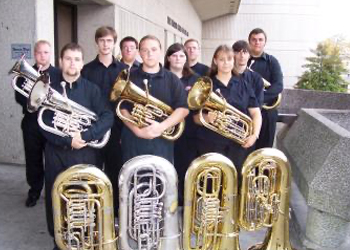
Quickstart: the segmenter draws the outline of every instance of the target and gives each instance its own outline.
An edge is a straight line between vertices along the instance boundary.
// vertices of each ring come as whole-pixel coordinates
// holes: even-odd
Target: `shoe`
[[[26,207],[32,207],[36,205],[37,201],[39,198],[38,196],[32,195],[28,195],[27,199],[25,203]]]

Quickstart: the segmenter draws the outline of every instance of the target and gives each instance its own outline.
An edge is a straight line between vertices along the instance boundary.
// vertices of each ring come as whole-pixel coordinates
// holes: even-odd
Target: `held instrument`
[[[113,87],[111,94],[111,100],[116,101],[119,99],[116,110],[116,114],[121,120],[129,122],[141,128],[150,125],[146,120],[146,118],[160,122],[168,118],[173,112],[172,108],[163,102],[150,95],[149,93],[147,80],[144,80],[146,91],[144,91],[136,85],[129,80],[129,71],[123,70],[119,75]],[[163,138],[169,140],[175,140],[179,138],[184,130],[185,122],[183,121],[175,126],[171,127],[163,132],[162,135]],[[124,102],[133,104],[133,108],[131,112],[131,116],[129,118],[124,116],[121,112],[121,106]]]
[[[37,71],[31,66],[29,64],[25,59],[25,54],[23,54],[21,58],[16,62],[9,72],[9,74],[13,74],[15,75],[12,80],[12,85],[13,89],[25,97],[28,98],[30,92],[34,84],[40,75],[38,71]],[[23,77],[24,79],[22,86],[17,86],[17,81],[19,77]]]
[[[254,231],[267,226],[267,233],[263,243],[255,245],[249,248],[251,250],[292,250],[289,239],[289,199],[291,184],[291,170],[286,156],[279,150],[272,148],[264,148],[255,151],[248,156],[243,166],[242,173],[242,186],[240,196],[240,210],[239,223],[242,228],[249,231]]]
[[[262,107],[263,109],[268,110],[274,109],[280,105],[282,99],[282,95],[283,94],[279,93],[276,100],[273,104],[269,106],[270,105],[264,104]],[[265,79],[261,76],[262,79],[264,84],[264,88],[265,90],[271,86],[271,83]],[[253,72],[254,72],[251,68],[251,67],[255,62],[255,60],[251,60],[251,63],[249,67],[247,67],[247,69]]]
[[[184,206],[183,229],[183,242],[184,250],[240,250],[239,241],[238,208],[238,187],[237,172],[233,164],[229,159],[222,155],[217,153],[209,153],[199,157],[192,162],[186,173],[185,183]]]
[[[172,164],[168,161],[158,156],[146,155],[141,155],[133,158],[125,163],[122,168],[119,177],[119,250],[180,250],[180,232],[178,223],[177,174]]]
[[[54,220],[54,227],[55,241],[60,250],[116,250],[116,240],[114,223],[112,185],[106,175],[99,169],[91,165],[84,165],[82,164],[73,166],[61,173],[56,179],[52,191],[52,196]]]
[[[200,77],[191,89],[188,95],[188,105],[191,110],[199,110],[199,117],[202,124],[207,128],[225,137],[233,140],[240,144],[244,144],[247,138],[253,134],[253,123],[250,117],[243,113],[226,102],[225,98],[214,93],[212,80],[208,77]],[[203,111],[215,113],[217,117],[213,123],[207,123],[203,116]]]
[[[76,132],[81,133],[87,130],[92,124],[98,120],[97,115],[93,112],[79,104],[67,98],[65,86],[65,82],[61,83],[63,90],[63,95],[62,95],[48,85],[48,76],[44,74],[45,75],[40,76],[32,89],[28,98],[28,111],[32,112],[36,111],[40,108],[38,116],[38,123],[41,128],[46,131],[59,136],[64,137],[68,136],[73,137]],[[94,148],[101,148],[105,146],[110,137],[110,130],[108,130],[100,141],[92,141],[86,144]],[[54,112],[52,123],[52,126],[47,125],[43,120],[43,115],[45,111],[49,111]]]

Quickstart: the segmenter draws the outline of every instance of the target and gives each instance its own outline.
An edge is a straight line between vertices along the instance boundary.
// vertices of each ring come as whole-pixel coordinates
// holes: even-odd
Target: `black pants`
[[[74,165],[79,164],[88,164],[97,165],[97,150],[89,147],[86,147],[79,150],[65,149],[55,146],[47,142],[45,149],[45,192],[46,218],[47,222],[48,230],[51,236],[54,236],[54,229],[53,216],[51,191],[56,178],[59,174],[68,168]]]
[[[267,110],[262,109],[261,114],[262,112],[262,125],[260,135],[255,145],[255,149],[258,149],[266,147],[271,147],[273,146],[276,128],[276,125],[278,117],[278,113],[277,109]]]
[[[178,175],[178,200],[179,206],[182,206],[183,204],[184,188],[184,184],[186,172],[191,163],[195,158],[199,156],[199,154],[197,148],[197,139],[195,138],[190,138],[185,136],[181,136],[178,140],[175,141],[174,148],[174,165]]]
[[[40,132],[39,126],[37,122],[37,118],[36,114],[25,115],[22,121],[21,126],[23,133],[24,146],[26,165],[26,176],[27,182],[30,187],[28,194],[30,195],[39,197],[44,183],[44,168],[43,157],[46,138],[45,140],[44,136]]]

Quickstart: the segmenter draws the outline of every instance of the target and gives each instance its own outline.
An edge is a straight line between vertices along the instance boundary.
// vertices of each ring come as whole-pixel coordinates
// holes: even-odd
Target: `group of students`
[[[221,45],[215,50],[210,67],[198,62],[200,51],[199,41],[192,39],[187,40],[184,45],[176,42],[166,50],[163,67],[162,48],[161,43],[157,37],[150,35],[144,37],[138,42],[134,37],[126,37],[120,41],[121,60],[117,60],[113,55],[114,47],[117,41],[117,33],[112,27],[104,26],[96,29],[95,40],[99,52],[94,60],[84,66],[83,57],[83,49],[78,44],[70,43],[62,48],[59,59],[60,65],[59,70],[50,65],[50,44],[46,41],[38,41],[33,49],[36,61],[34,68],[49,74],[52,88],[63,94],[63,87],[69,99],[96,113],[99,118],[86,132],[77,133],[72,137],[62,137],[40,130],[36,120],[36,113],[32,114],[27,112],[25,98],[16,93],[16,99],[23,107],[24,117],[22,123],[26,159],[27,179],[30,186],[26,205],[30,207],[36,204],[45,180],[47,224],[52,237],[54,232],[51,197],[51,189],[58,174],[76,164],[91,164],[104,169],[112,183],[114,192],[114,208],[118,210],[118,175],[123,163],[136,156],[146,154],[161,156],[173,163],[178,173],[179,181],[179,202],[181,206],[185,174],[192,160],[206,152],[218,152],[232,159],[239,173],[246,156],[255,148],[272,147],[277,119],[277,110],[265,110],[261,108],[263,104],[272,102],[283,89],[282,73],[278,60],[264,52],[267,34],[261,29],[255,29],[250,32],[248,42],[241,40],[236,42],[231,46]],[[211,77],[214,92],[218,89],[228,103],[253,119],[253,133],[242,146],[202,126],[197,111],[189,111],[187,104],[187,95],[195,82],[203,75]],[[109,100],[112,88],[120,72],[125,69],[130,70],[130,81],[142,89],[147,89],[143,81],[147,78],[147,87],[150,95],[170,106],[174,111],[163,121],[148,120],[149,126],[141,128],[127,121],[121,121],[115,114],[115,103]],[[186,123],[184,132],[180,138],[174,142],[161,137],[162,133],[185,119]],[[99,150],[88,146],[88,142],[100,139],[111,128],[111,137],[105,147]],[[131,112],[129,105],[123,105],[120,112],[127,118]],[[211,113],[206,113],[203,118],[210,123],[217,118]],[[264,90],[262,77],[272,85]],[[138,54],[142,58],[142,64],[136,60]],[[43,165],[43,150],[45,154],[45,172]]]

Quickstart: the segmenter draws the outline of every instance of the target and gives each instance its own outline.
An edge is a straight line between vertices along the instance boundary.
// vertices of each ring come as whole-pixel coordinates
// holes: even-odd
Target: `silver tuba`
[[[28,111],[33,112],[40,108],[38,116],[38,123],[41,128],[46,131],[62,137],[70,136],[72,137],[74,133],[78,132],[80,133],[86,131],[92,124],[94,122],[98,120],[97,115],[93,112],[79,104],[69,99],[68,98],[65,91],[65,86],[62,86],[64,94],[62,95],[48,85],[49,80],[47,75],[41,75],[38,79],[32,89],[28,98]],[[88,143],[88,146],[95,148],[101,148],[105,146],[110,137],[110,130],[108,130],[100,141],[93,141]],[[43,120],[43,113],[46,111],[50,111],[54,112],[52,126],[47,125]]]
[[[73,166],[58,175],[55,181],[52,191],[52,196],[54,220],[54,230],[56,243],[61,250],[116,250],[116,240],[114,223],[112,185],[106,175],[99,169],[91,165],[82,164]]]
[[[177,174],[172,164],[168,161],[158,156],[146,155],[135,157],[124,164],[119,175],[119,250],[180,250],[180,232],[178,223]]]
[[[34,84],[40,75],[41,74],[37,71],[31,66],[29,64],[25,59],[25,53],[14,65],[9,72],[9,74],[13,74],[15,75],[12,80],[12,85],[13,89],[25,97],[28,98],[30,92]],[[19,77],[23,77],[25,80],[22,85],[23,86],[17,86],[17,81]]]

